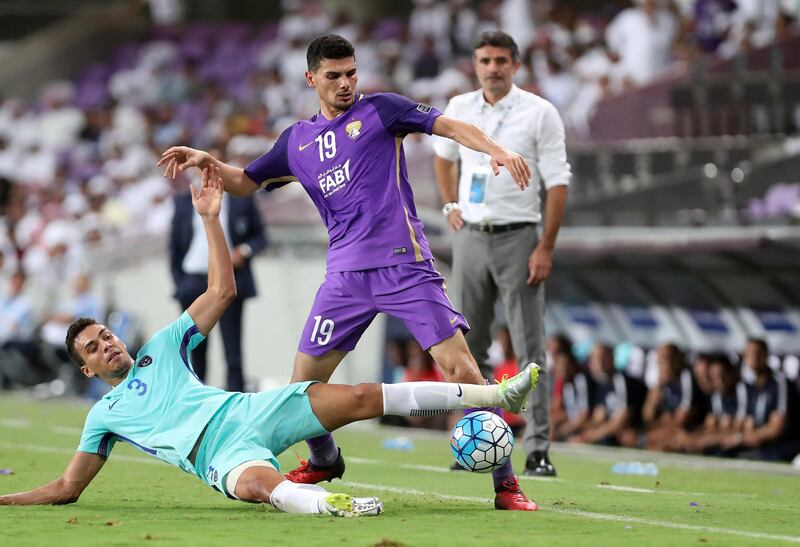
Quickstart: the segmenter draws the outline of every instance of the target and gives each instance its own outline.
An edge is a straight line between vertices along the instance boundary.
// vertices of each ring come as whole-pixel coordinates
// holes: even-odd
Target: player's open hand
[[[200,189],[196,190],[194,185],[190,186],[193,206],[199,215],[206,217],[217,217],[220,213],[223,190],[223,183],[219,169],[216,165],[212,163],[202,170],[202,179]]]
[[[499,175],[500,170],[499,167],[504,166],[509,172],[520,190],[524,190],[529,186],[531,177],[531,170],[528,164],[522,156],[500,146],[497,151],[491,156],[490,164],[495,176]]]
[[[175,180],[177,174],[191,167],[196,167],[203,169],[214,163],[213,157],[207,152],[184,146],[174,146],[164,151],[156,166],[165,165],[164,176]]]

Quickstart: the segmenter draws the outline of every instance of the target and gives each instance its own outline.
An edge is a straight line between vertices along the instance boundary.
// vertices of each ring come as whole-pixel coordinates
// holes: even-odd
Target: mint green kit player
[[[306,391],[311,382],[296,384],[255,394],[229,392],[201,383],[192,369],[189,357],[191,350],[204,339],[187,311],[179,319],[157,332],[138,352],[134,363],[125,379],[93,406],[87,417],[78,450],[107,457],[117,441],[127,442],[139,449],[200,478],[216,489],[230,496],[224,487],[226,474],[238,465],[251,460],[266,460],[278,469],[276,456],[298,441],[326,432],[312,411]]]

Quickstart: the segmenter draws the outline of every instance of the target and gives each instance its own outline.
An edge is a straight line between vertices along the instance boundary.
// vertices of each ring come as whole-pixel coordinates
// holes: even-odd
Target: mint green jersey
[[[118,440],[127,442],[141,450],[194,475],[195,470],[188,457],[202,431],[214,415],[235,393],[208,386],[198,379],[191,365],[189,357],[190,351],[204,339],[188,312],[184,312],[179,319],[157,332],[140,350],[126,378],[92,407],[86,419],[78,450],[107,457]]]

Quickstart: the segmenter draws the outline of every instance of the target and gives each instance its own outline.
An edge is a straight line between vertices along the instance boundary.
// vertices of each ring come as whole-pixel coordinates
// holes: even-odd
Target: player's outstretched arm
[[[236,285],[230,253],[219,218],[223,189],[223,183],[219,169],[213,162],[203,169],[201,189],[197,190],[192,186],[191,190],[193,206],[202,219],[209,246],[208,289],[188,307],[188,313],[203,336],[207,336],[236,295]]]
[[[499,175],[499,166],[505,166],[518,186],[522,191],[530,185],[531,169],[527,162],[519,155],[501,146],[474,125],[442,115],[436,118],[432,128],[432,133],[438,136],[449,138],[475,151],[486,153],[491,157],[490,164],[495,175]]]
[[[105,463],[105,458],[96,454],[79,451],[75,454],[61,477],[43,486],[24,492],[0,496],[0,505],[34,505],[49,504],[56,505],[67,504],[76,502],[83,491],[98,473]]]
[[[207,152],[184,146],[175,146],[164,151],[156,166],[165,166],[164,176],[175,179],[178,173],[192,167],[196,167],[202,170],[211,165],[215,165],[219,170],[220,175],[224,183],[224,190],[238,197],[249,195],[256,191],[260,187],[244,173],[244,169],[227,164],[216,158]]]

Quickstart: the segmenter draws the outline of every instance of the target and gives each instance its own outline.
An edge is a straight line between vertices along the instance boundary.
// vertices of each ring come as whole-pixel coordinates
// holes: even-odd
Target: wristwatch
[[[457,202],[449,202],[444,204],[442,208],[442,213],[445,217],[449,217],[450,214],[454,211],[459,209],[459,206]]]
[[[238,247],[242,255],[246,258],[248,258],[252,256],[253,252],[252,248],[249,244],[245,243],[242,244],[238,246]]]

